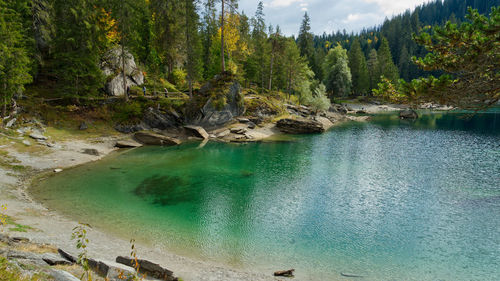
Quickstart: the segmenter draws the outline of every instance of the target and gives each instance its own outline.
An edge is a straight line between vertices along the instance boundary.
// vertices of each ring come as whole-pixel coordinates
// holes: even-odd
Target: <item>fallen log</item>
[[[293,277],[294,276],[293,273],[295,270],[293,269],[290,269],[288,270],[278,271],[274,272],[274,276]]]

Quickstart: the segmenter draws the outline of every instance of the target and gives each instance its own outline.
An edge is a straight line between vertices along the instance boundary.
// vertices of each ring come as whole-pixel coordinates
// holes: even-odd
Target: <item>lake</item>
[[[362,280],[500,280],[500,111],[469,116],[457,113],[426,113],[416,121],[399,120],[394,114],[376,115],[369,123],[345,123],[322,135],[298,136],[287,142],[240,144],[208,143],[203,147],[197,142],[174,147],[147,147],[117,153],[97,162],[70,169],[47,179],[31,190],[33,196],[46,205],[76,220],[84,221],[100,229],[182,255],[223,264],[242,269],[250,268],[270,272],[295,267],[297,276],[310,280],[334,280],[342,278],[341,272],[365,276]]]

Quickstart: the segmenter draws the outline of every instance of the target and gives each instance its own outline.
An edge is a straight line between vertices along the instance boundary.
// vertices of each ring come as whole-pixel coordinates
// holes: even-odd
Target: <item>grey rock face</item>
[[[190,120],[187,122],[190,123],[202,126],[205,128],[212,128],[216,127],[221,126],[231,121],[236,117],[242,115],[245,111],[243,99],[239,83],[235,81],[230,87],[225,97],[226,99],[226,103],[223,108],[216,108],[213,104],[212,98],[208,99],[208,100],[202,108],[199,114]],[[200,90],[204,92],[204,89]],[[209,86],[203,87],[208,88]]]
[[[141,131],[143,132],[139,132],[135,133],[134,138],[141,143],[147,145],[154,145],[171,146],[178,145],[182,142],[180,140],[162,135],[156,133]]]
[[[154,128],[162,130],[179,126],[181,124],[181,120],[179,116],[174,112],[161,112],[160,110],[149,107],[146,111],[143,117],[143,123],[151,128]]]
[[[105,87],[107,93],[112,96],[123,96],[125,93],[123,86],[122,54],[122,50],[120,46],[118,46],[108,51],[103,57],[100,66],[104,74],[109,77]],[[125,66],[124,70],[127,87],[143,85],[144,81],[144,75],[138,68],[135,62],[133,55],[126,50],[125,51]]]
[[[209,137],[209,136],[205,129],[202,127],[200,126],[188,125],[183,127],[185,128],[187,133],[195,137],[199,137],[204,139],[208,139]]]
[[[61,270],[53,270],[51,274],[55,281],[79,281],[81,280],[77,278],[71,274],[65,271]]]
[[[279,130],[285,133],[294,134],[301,134],[318,133],[323,133],[326,129],[322,123],[318,121],[311,119],[302,118],[292,119],[285,118],[278,121],[277,126]]]
[[[43,261],[52,266],[57,265],[70,265],[73,263],[58,255],[53,254],[49,253],[46,253],[41,255],[41,257]]]

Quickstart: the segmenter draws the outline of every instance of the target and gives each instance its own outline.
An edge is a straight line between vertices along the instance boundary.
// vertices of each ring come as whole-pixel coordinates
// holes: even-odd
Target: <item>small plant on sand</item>
[[[135,246],[135,239],[131,239],[130,241],[131,247],[131,251],[130,255],[132,259],[132,266],[135,270],[135,273],[134,280],[145,280],[146,278],[146,274],[142,274],[142,275],[139,273],[140,269],[140,265],[138,261],[137,254],[137,250]]]
[[[83,223],[79,223],[79,225],[73,228],[72,239],[76,241],[76,247],[80,252],[78,258],[77,263],[82,266],[84,272],[80,278],[82,280],[93,281],[92,276],[90,268],[88,263],[87,252],[87,247],[89,243],[89,239],[87,237],[88,229],[91,229],[91,225]]]
[[[3,204],[0,207],[0,226],[2,226],[6,225],[7,221],[7,217],[8,218],[4,213],[7,209],[7,205]],[[0,229],[1,230],[3,231],[3,229]]]

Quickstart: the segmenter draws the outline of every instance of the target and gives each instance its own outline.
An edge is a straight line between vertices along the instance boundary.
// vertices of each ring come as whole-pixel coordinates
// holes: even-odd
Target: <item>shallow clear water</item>
[[[180,254],[226,264],[240,268],[256,268],[267,272],[294,267],[298,276],[313,280],[342,280],[341,271],[365,276],[362,280],[500,280],[500,113],[491,113],[464,119],[455,114],[427,114],[415,122],[402,121],[391,115],[376,116],[372,122],[364,124],[351,123],[336,128],[326,134],[300,137],[286,143],[231,144],[209,143],[201,148],[195,143],[170,148],[148,147],[117,154],[96,163],[75,168],[52,177],[32,189],[33,195],[47,205],[70,216],[127,238],[135,238]]]

